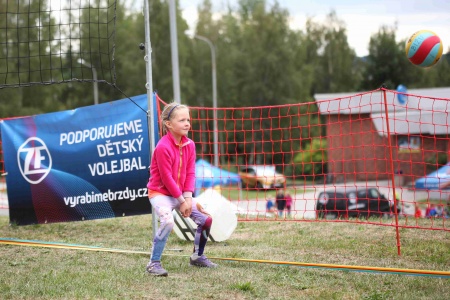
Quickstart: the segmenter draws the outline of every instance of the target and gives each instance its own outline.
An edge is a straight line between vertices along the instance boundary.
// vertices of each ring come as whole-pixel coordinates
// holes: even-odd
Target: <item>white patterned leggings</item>
[[[159,195],[150,199],[151,205],[159,219],[160,225],[154,238],[150,260],[153,261],[160,261],[164,249],[168,238],[174,226],[174,218],[172,213],[173,209],[179,209],[180,205],[177,199],[169,196]],[[211,217],[200,212],[197,207],[197,203],[193,197],[192,202],[192,211],[190,218],[196,223],[197,227],[194,240],[194,253],[196,253],[200,256],[202,255],[208,238],[212,222],[212,218]]]

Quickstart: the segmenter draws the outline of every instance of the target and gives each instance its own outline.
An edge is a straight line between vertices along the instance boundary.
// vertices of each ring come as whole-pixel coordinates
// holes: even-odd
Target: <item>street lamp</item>
[[[177,36],[176,13],[176,0],[169,0],[169,11],[170,33],[171,48],[172,68],[173,84],[174,98],[174,102],[181,103],[180,83],[179,66],[178,49]]]
[[[98,103],[98,88],[97,73],[96,69],[93,65],[86,63],[82,58],[78,59],[78,63],[87,67],[91,69],[92,70],[94,83],[93,85],[94,95],[94,104],[97,105]]]
[[[218,147],[218,136],[217,113],[217,93],[216,70],[216,65],[215,48],[212,42],[207,38],[203,36],[198,35],[194,35],[194,38],[201,40],[205,42],[209,45],[211,52],[212,76],[213,108],[213,135],[214,141],[213,145],[214,153],[214,164],[216,167],[219,166]]]

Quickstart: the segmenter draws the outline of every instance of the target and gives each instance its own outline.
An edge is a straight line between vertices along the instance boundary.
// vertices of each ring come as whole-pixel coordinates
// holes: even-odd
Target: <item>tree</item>
[[[212,65],[211,50],[208,44],[200,40],[195,38],[195,34],[207,38],[214,46],[216,57],[216,64],[217,66],[217,61],[222,61],[222,56],[218,57],[222,48],[218,43],[220,28],[221,25],[213,20],[212,6],[210,0],[204,0],[198,9],[198,20],[192,40],[189,58],[186,62],[191,71],[191,75],[189,78],[191,81],[189,94],[191,98],[189,98],[194,105],[211,107],[213,106],[212,91]],[[219,72],[216,67],[216,75],[219,82],[223,82],[221,75],[222,67],[223,63],[221,63],[221,68]],[[222,104],[218,94],[218,105]]]
[[[371,37],[369,45],[369,53],[361,86],[363,90],[373,90],[379,88],[384,84],[390,89],[395,89],[399,84],[403,84],[407,85],[416,79],[418,73],[405,58],[404,48],[400,45],[402,44],[396,42],[396,27],[382,26],[378,32]]]
[[[335,12],[331,11],[328,15],[321,31],[319,40],[321,44],[318,50],[322,53],[318,62],[317,75],[315,83],[317,92],[327,93],[353,91],[357,86],[358,82],[358,78],[355,66],[356,56],[355,52],[350,47],[347,40],[346,28],[343,21],[339,20]]]
[[[128,96],[133,96],[147,93],[145,85],[147,81],[146,76],[146,62],[144,57],[145,52],[139,48],[140,43],[145,43],[145,34],[144,17],[140,11],[130,11],[126,9],[126,0],[118,1],[116,33],[115,68],[117,75],[117,79],[116,86],[120,89]],[[151,26],[151,33],[159,29],[156,23],[155,26],[150,18]],[[124,95],[120,95],[116,92],[114,99],[124,98]],[[152,10],[155,9],[152,5]],[[155,46],[152,42],[152,47]]]
[[[418,77],[415,81],[410,83],[410,87],[448,87],[450,83],[450,52],[443,55],[436,65],[428,68],[423,68],[412,66],[418,72],[420,72]]]
[[[225,80],[219,80],[222,90],[227,92],[219,97],[226,99],[225,106],[261,106],[306,101],[310,89],[310,80],[301,80],[312,70],[304,68],[306,56],[301,46],[301,35],[290,30],[288,20],[289,14],[276,3],[270,7],[266,8],[265,1],[244,1],[239,1],[239,7],[237,11],[230,10],[220,24],[222,25],[218,42],[218,62],[219,74]],[[263,117],[262,122],[256,122],[252,125],[254,129],[253,136],[248,136],[237,137],[248,141],[246,145],[247,149],[239,149],[238,151],[248,153],[271,153],[270,143],[264,143],[265,140],[270,140],[268,130],[272,125],[269,119]],[[249,163],[258,163],[271,161],[275,158],[266,155],[259,155],[255,157],[251,156],[244,158]],[[266,113],[255,108],[251,114],[244,117],[250,120],[259,120],[260,114]],[[282,146],[289,148],[289,142]],[[289,124],[283,124],[282,128],[286,128]],[[285,158],[276,158],[281,161]]]

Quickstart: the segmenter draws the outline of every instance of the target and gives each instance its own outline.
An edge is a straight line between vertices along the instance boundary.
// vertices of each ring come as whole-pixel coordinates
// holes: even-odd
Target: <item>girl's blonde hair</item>
[[[160,116],[161,123],[162,133],[164,136],[168,131],[168,130],[165,124],[166,121],[170,121],[176,114],[176,112],[180,109],[189,109],[188,106],[174,102],[173,102],[165,106]]]

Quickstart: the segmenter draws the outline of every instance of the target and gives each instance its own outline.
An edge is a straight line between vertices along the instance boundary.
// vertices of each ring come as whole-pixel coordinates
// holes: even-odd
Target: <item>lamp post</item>
[[[213,109],[213,137],[214,141],[213,145],[214,153],[214,164],[216,167],[219,166],[218,147],[218,136],[217,113],[217,92],[216,69],[216,63],[215,48],[212,42],[207,38],[203,36],[198,35],[194,35],[194,38],[201,40],[207,43],[211,50],[212,76]]]
[[[92,70],[94,83],[93,86],[94,100],[94,104],[97,105],[98,103],[98,88],[97,73],[96,68],[92,65],[85,62],[84,61],[83,59],[78,59],[78,61],[80,64],[85,66],[91,69]]]
[[[169,0],[169,14],[170,32],[171,48],[172,68],[173,84],[174,98],[174,102],[180,104],[181,102],[180,83],[179,66],[178,49],[177,36],[176,13],[176,0]]]

